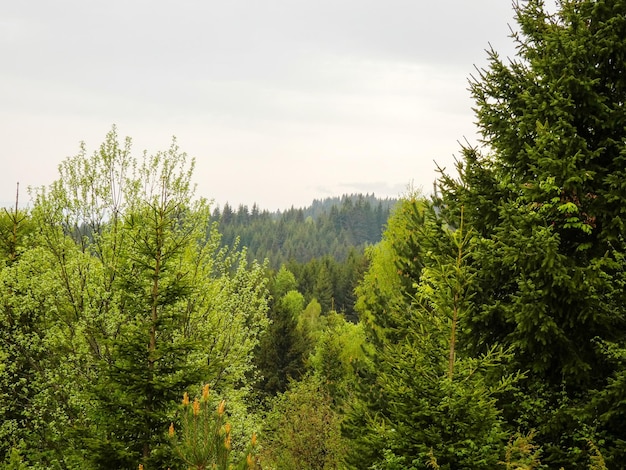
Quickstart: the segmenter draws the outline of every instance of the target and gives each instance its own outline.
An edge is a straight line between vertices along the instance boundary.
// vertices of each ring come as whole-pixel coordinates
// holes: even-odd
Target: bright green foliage
[[[371,331],[369,341],[374,341],[377,347],[402,335],[406,324],[406,316],[404,312],[410,304],[416,293],[416,286],[421,274],[423,264],[421,247],[417,229],[423,225],[426,208],[425,202],[416,193],[399,202],[388,222],[388,226],[383,235],[381,243],[369,249],[368,254],[371,258],[369,270],[365,273],[363,281],[356,289],[357,297],[356,305],[361,319]]]
[[[33,365],[44,356],[43,347],[38,329],[41,312],[33,312],[34,305],[42,305],[44,298],[34,299],[27,295],[32,286],[36,264],[32,264],[32,257],[27,255],[22,267],[17,264],[23,253],[29,249],[32,242],[34,227],[32,219],[29,213],[16,208],[0,210],[0,402],[21,404],[26,406],[0,407],[0,456],[16,453],[17,449],[10,450],[11,446],[17,445],[23,435],[33,431],[25,425],[31,411],[27,407],[37,392],[38,385]]]
[[[335,410],[348,405],[353,391],[354,379],[353,363],[364,358],[365,336],[362,324],[354,324],[347,321],[340,314],[332,313],[327,316],[323,317],[324,325],[316,337],[314,350],[309,360],[311,372],[327,389],[334,402]]]
[[[0,402],[8,402],[28,404],[36,393],[37,384],[34,378],[33,363],[43,356],[42,346],[37,330],[38,316],[29,310],[33,305],[25,305],[15,298],[29,289],[25,286],[20,288],[18,282],[30,282],[29,273],[17,267],[17,261],[30,246],[35,228],[29,213],[19,209],[18,200],[16,196],[16,206],[12,209],[1,209],[0,214],[0,287],[0,353]],[[17,448],[9,449],[18,443],[22,435],[28,431],[23,430],[30,410],[17,406],[10,407],[0,407],[0,457],[10,453],[12,460]]]
[[[533,431],[527,435],[522,435],[518,434],[510,439],[507,445],[505,455],[505,459],[502,463],[506,470],[531,470],[541,468],[540,456],[541,452],[537,445],[533,443]]]
[[[314,342],[316,341],[324,326],[324,321],[321,314],[322,310],[321,306],[317,300],[313,298],[307,305],[298,317],[297,329]]]
[[[21,210],[17,206],[13,209],[4,209],[0,210],[0,258],[1,262],[0,267],[10,264],[16,261],[21,252],[26,249],[31,238],[29,235],[35,230],[29,212]]]
[[[168,434],[174,448],[174,452],[185,464],[187,468],[201,470],[210,468],[218,470],[253,469],[257,468],[256,449],[257,445],[256,434],[252,435],[251,441],[239,462],[233,458],[232,425],[226,421],[226,403],[224,399],[214,408],[209,396],[209,385],[204,385],[201,398],[196,398],[191,403],[186,392],[183,398],[180,421],[180,428],[176,429],[173,422],[170,426]]]
[[[423,267],[417,274],[413,270],[409,275],[416,279],[411,287],[403,291],[403,299],[391,293],[378,305],[377,291],[362,290],[363,304],[370,307],[365,325],[366,336],[374,339],[374,348],[361,364],[359,395],[345,425],[346,434],[351,438],[349,461],[353,468],[403,468],[425,469],[436,463],[441,469],[493,469],[502,458],[507,436],[496,401],[502,393],[513,389],[517,378],[506,375],[502,365],[510,356],[504,351],[495,347],[476,357],[468,356],[455,335],[460,324],[474,309],[472,290],[475,275],[469,264],[473,243],[472,234],[465,231],[463,225],[455,231],[445,227],[426,203],[408,200],[399,206],[409,208],[400,217],[418,210],[421,217],[412,217],[403,224],[390,224],[382,245],[389,242],[389,252],[379,250],[384,264],[390,255],[398,268],[417,262]],[[404,237],[407,230],[422,244],[411,248]],[[406,286],[405,270],[397,269],[397,283]],[[377,270],[378,258],[372,260],[373,273]],[[363,283],[371,282],[371,272]]]
[[[139,461],[147,467],[160,467],[169,460],[170,449],[165,433],[179,391],[206,381],[226,395],[246,396],[243,381],[253,368],[248,358],[267,322],[264,267],[247,264],[245,253],[221,249],[217,231],[211,227],[208,203],[194,199],[190,179],[193,167],[174,144],[168,151],[137,159],[131,156],[130,140],[120,143],[113,129],[98,152],[89,158],[83,146],[80,154],[59,165],[60,177],[49,189],[38,191],[32,218],[37,227],[34,248],[24,251],[15,263],[0,272],[1,315],[10,318],[0,351],[23,358],[32,376],[23,378],[19,363],[1,375],[1,392],[8,397],[1,410],[10,429],[18,429],[28,449],[25,457],[43,467],[135,468]]]
[[[276,274],[272,286],[272,293],[276,298],[280,298],[286,294],[290,291],[296,290],[297,286],[297,282],[293,273],[286,268],[283,264]]]
[[[609,468],[621,465],[626,452],[624,395],[626,330],[626,267],[624,256],[626,129],[624,58],[626,54],[626,2],[619,0],[562,0],[555,14],[548,14],[542,0],[531,0],[518,7],[518,58],[507,63],[491,52],[489,65],[472,83],[479,129],[486,145],[484,154],[473,148],[464,148],[464,159],[459,164],[459,181],[444,176],[441,180],[438,206],[445,221],[454,226],[459,224],[461,207],[465,207],[465,221],[478,234],[471,255],[471,266],[475,270],[474,313],[461,321],[461,340],[475,357],[497,346],[515,352],[508,369],[528,374],[517,391],[501,398],[499,404],[509,425],[526,433],[536,429],[535,442],[542,447],[542,463],[550,468],[580,468],[589,462],[588,440],[596,442]]]
[[[2,362],[0,369],[0,450],[3,460],[13,446],[23,441],[23,448],[28,449],[28,457],[35,455],[46,461],[55,459],[52,451],[59,439],[59,428],[65,425],[69,414],[62,411],[69,404],[60,382],[56,381],[62,358],[49,355],[47,329],[52,327],[57,313],[55,298],[57,290],[62,288],[50,274],[54,260],[42,249],[36,248],[23,253],[17,262],[0,270],[0,351]]]
[[[288,390],[274,399],[272,409],[266,418],[263,439],[264,450],[263,459],[264,468],[274,468],[278,470],[304,469],[315,470],[336,469],[341,468],[341,458],[345,452],[345,443],[341,436],[339,415],[332,406],[332,398],[323,384],[313,377],[308,377],[299,382],[293,382]]]
[[[296,290],[289,290],[280,300],[280,307],[290,313],[294,318],[298,318],[301,313],[304,309],[304,297],[301,293]]]
[[[4,463],[2,468],[6,470],[28,470],[28,466],[24,463],[23,458],[17,448],[13,447],[10,451],[6,462]]]

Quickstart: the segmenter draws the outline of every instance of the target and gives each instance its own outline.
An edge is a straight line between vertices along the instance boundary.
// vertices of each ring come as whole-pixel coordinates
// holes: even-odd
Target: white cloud
[[[448,167],[463,138],[473,139],[474,129],[467,82],[473,63],[484,60],[487,43],[511,45],[506,38],[512,11],[502,0],[434,2],[360,0],[268,1],[123,1],[33,0],[29,2],[8,2],[0,8],[4,29],[0,42],[6,72],[0,79],[0,122],[5,134],[0,161],[0,203],[12,200],[16,181],[37,185],[49,183],[56,177],[55,167],[64,157],[76,153],[79,141],[86,140],[88,147],[95,150],[112,124],[118,124],[119,134],[132,136],[137,150],[156,151],[167,146],[172,135],[178,136],[180,147],[198,159],[196,178],[205,196],[235,203],[258,204],[271,208],[308,204],[313,198],[345,191],[349,187],[404,188],[412,180],[429,190],[434,174],[434,159]]]

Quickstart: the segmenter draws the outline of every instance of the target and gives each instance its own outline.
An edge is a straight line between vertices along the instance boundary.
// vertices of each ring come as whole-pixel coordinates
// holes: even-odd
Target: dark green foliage
[[[498,461],[483,460],[497,455],[503,459],[503,438],[516,431],[533,434],[544,466],[551,468],[581,468],[603,456],[608,468],[621,465],[624,453],[624,362],[626,347],[626,269],[623,237],[626,115],[624,111],[626,40],[626,1],[578,0],[559,2],[557,14],[548,14],[541,0],[531,0],[517,7],[519,25],[518,58],[506,64],[492,51],[489,66],[470,84],[486,152],[467,147],[458,166],[459,180],[442,174],[434,200],[436,212],[424,218],[414,209],[392,224],[382,247],[372,252],[375,256],[360,293],[359,305],[368,334],[377,348],[360,370],[361,395],[345,428],[354,443],[352,461],[358,469],[379,461],[379,468],[401,464],[420,468],[432,455],[443,468],[492,468]],[[460,231],[465,224],[474,233],[462,261],[470,277],[454,271],[446,230]],[[446,385],[441,359],[443,331],[431,322],[436,318],[452,318],[449,348],[456,379]],[[473,406],[467,409],[457,400],[449,400],[453,407],[439,414],[445,396],[469,398]],[[487,360],[492,366],[478,368],[471,380],[461,379],[470,364]],[[463,296],[447,280],[465,278]],[[449,308],[463,298],[457,323]],[[462,383],[482,390],[483,402]],[[415,439],[401,434],[405,422]],[[471,429],[469,441],[462,441],[463,429]],[[487,424],[486,429],[471,428],[476,421]],[[389,277],[395,267],[399,277]]]
[[[223,234],[222,243],[231,247],[238,238],[240,245],[247,247],[248,256],[252,259],[262,260],[268,258],[273,268],[277,269],[283,264],[290,262],[305,263],[314,258],[321,258],[328,255],[339,261],[343,261],[348,257],[352,247],[362,248],[366,245],[378,242],[391,209],[397,200],[382,199],[369,195],[346,195],[340,198],[329,198],[322,201],[314,201],[310,208],[292,208],[283,212],[272,213],[259,210],[255,203],[251,211],[245,206],[240,206],[236,212],[226,203],[221,211],[213,211],[213,220],[218,221]]]
[[[297,328],[298,318],[304,309],[304,296],[295,290],[296,284],[294,275],[283,266],[275,276],[270,286],[272,297],[268,314],[271,323],[261,338],[255,356],[255,360],[261,379],[256,385],[263,396],[273,396],[286,390],[290,381],[300,379],[305,371],[305,361],[310,345],[304,333]]]
[[[340,198],[329,198],[322,201],[315,200],[309,207],[274,213],[260,210],[256,204],[249,210],[247,206],[240,206],[236,212],[226,203],[222,209],[213,211],[212,220],[219,222],[222,246],[244,246],[249,259],[263,260],[268,259],[271,267],[277,269],[284,264],[297,277],[297,290],[303,294],[307,302],[315,298],[322,306],[324,312],[335,311],[341,312],[349,319],[356,322],[354,289],[366,268],[367,262],[363,254],[365,247],[378,242],[390,211],[397,204],[395,199],[382,199],[369,195],[345,195]]]
[[[626,335],[624,240],[624,208],[626,160],[625,68],[626,52],[626,2],[615,0],[568,0],[559,2],[557,14],[548,14],[541,0],[531,0],[518,7],[518,58],[506,64],[492,51],[489,65],[472,83],[479,129],[487,146],[486,154],[467,147],[459,164],[459,181],[444,176],[440,181],[438,206],[447,222],[457,226],[463,206],[466,220],[480,236],[472,253],[472,266],[476,270],[475,313],[462,321],[462,340],[474,356],[498,344],[516,352],[508,368],[528,373],[516,393],[500,400],[507,422],[527,432],[536,428],[535,440],[542,448],[542,462],[551,468],[584,466],[589,461],[589,439],[598,445],[609,467],[621,464],[624,453],[623,428],[617,423],[626,421],[621,395],[615,387],[623,378]]]
[[[298,290],[304,295],[306,300],[309,301],[315,298],[322,306],[324,313],[332,311],[341,312],[348,320],[357,322],[357,315],[354,308],[355,302],[355,290],[367,267],[367,259],[362,251],[353,247],[349,249],[347,258],[343,261],[337,261],[334,257],[327,255],[321,258],[314,258],[303,264],[292,260],[286,265],[295,276],[298,284]]]
[[[392,203],[369,196],[346,196],[275,214],[244,206],[209,211],[204,202],[194,204],[184,157],[175,147],[138,165],[129,157],[130,141],[120,145],[114,130],[91,161],[83,153],[61,165],[61,180],[39,195],[31,214],[14,209],[0,214],[0,460],[13,468],[136,468],[139,461],[155,469],[177,464],[166,431],[181,392],[206,381],[235,396],[234,408],[244,425],[249,385],[257,385],[257,401],[268,408],[266,458],[278,468],[337,468],[346,452],[348,465],[356,469],[621,468],[626,450],[626,131],[626,0],[560,0],[555,14],[548,13],[542,0],[529,0],[516,5],[518,57],[508,62],[489,51],[489,66],[470,81],[483,146],[463,148],[456,178],[442,172],[431,202],[412,194],[398,203],[379,242]],[[263,269],[269,280],[271,326],[265,332],[267,303]],[[246,265],[246,259],[269,259],[270,266]],[[226,247],[248,247],[232,256]],[[341,422],[348,447],[337,433]],[[221,439],[221,420],[212,433]],[[220,239],[213,222],[225,233]]]
[[[459,323],[473,312],[473,294],[474,272],[468,264],[473,242],[472,234],[464,232],[462,226],[454,232],[445,227],[425,201],[410,199],[400,204],[390,223],[380,249],[373,254],[371,269],[360,289],[360,306],[367,309],[363,317],[366,336],[375,348],[367,350],[366,360],[358,364],[359,384],[357,399],[344,425],[344,431],[351,441],[348,457],[352,468],[403,468],[426,469],[435,462],[441,469],[492,469],[503,458],[507,434],[496,400],[504,391],[513,390],[517,379],[504,373],[503,364],[510,355],[502,350],[494,348],[477,357],[468,356],[455,336]],[[383,272],[395,277],[375,290],[377,275]],[[410,265],[415,266],[419,259],[419,271],[402,269]],[[408,230],[420,245],[405,236]],[[408,285],[407,278],[412,278],[414,284]],[[396,268],[392,275],[388,268]]]
[[[94,468],[132,468],[140,458],[150,466],[159,467],[171,461],[172,457],[164,431],[164,416],[168,415],[174,402],[179,398],[179,391],[199,382],[208,375],[205,370],[189,367],[185,362],[184,357],[195,350],[194,345],[190,341],[186,347],[182,344],[173,345],[163,339],[155,353],[158,357],[151,367],[142,366],[150,363],[150,354],[143,340],[149,335],[140,325],[129,325],[123,335],[124,340],[117,347],[114,359],[108,364],[103,364],[94,391],[94,398],[99,408],[97,425],[99,432],[96,436],[85,438],[85,447],[88,451]]]
[[[297,279],[297,290],[303,294],[307,302],[315,298],[322,306],[324,312],[339,311],[352,321],[357,321],[354,305],[355,299],[354,290],[368,263],[363,255],[365,247],[378,242],[390,211],[394,206],[397,200],[381,199],[368,195],[345,195],[340,198],[329,198],[322,201],[315,200],[309,207],[274,213],[260,210],[256,204],[249,210],[247,206],[240,206],[236,212],[226,203],[222,210],[213,210],[212,220],[219,222],[220,231],[224,234],[221,240],[222,246],[244,246],[249,259],[263,260],[267,258],[274,270],[285,264]]]
[[[401,451],[399,443],[395,444],[395,453],[389,448],[388,429],[395,429],[389,409],[389,400],[381,385],[381,372],[393,369],[396,359],[388,349],[393,344],[397,345],[406,339],[412,311],[411,307],[416,291],[415,284],[419,281],[423,264],[417,233],[424,226],[426,203],[418,197],[411,197],[400,201],[389,220],[380,244],[368,249],[369,267],[357,289],[357,307],[367,342],[373,347],[367,351],[366,358],[354,362],[356,394],[343,427],[344,433],[350,439],[348,459],[353,468],[368,468],[384,460],[401,461],[398,465],[406,465],[406,455]],[[411,263],[416,264],[409,270]]]

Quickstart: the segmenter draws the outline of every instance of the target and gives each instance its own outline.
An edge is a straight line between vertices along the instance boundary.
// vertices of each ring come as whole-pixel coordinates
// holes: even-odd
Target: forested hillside
[[[562,0],[553,14],[540,0],[517,4],[517,58],[505,61],[491,50],[488,66],[470,81],[482,147],[463,147],[455,175],[441,172],[434,195],[408,194],[397,202],[383,225],[387,202],[373,204],[372,196],[345,197],[325,211],[315,207],[272,214],[241,208],[216,210],[191,190],[194,164],[174,143],[166,151],[135,157],[130,139],[119,139],[115,127],[92,155],[82,146],[79,154],[62,162],[56,181],[35,191],[33,209],[11,208],[0,213],[0,462],[13,469],[344,469],[365,470],[620,469],[626,460],[626,118],[626,3],[620,0]],[[384,224],[380,242],[372,238]]]
[[[337,311],[353,322],[357,321],[354,292],[367,267],[365,248],[379,242],[385,225],[391,211],[398,201],[394,199],[379,199],[372,195],[354,194],[314,201],[310,207],[292,208],[283,212],[261,211],[255,204],[250,211],[247,206],[240,206],[234,212],[227,203],[222,209],[214,208],[211,221],[217,222],[221,237],[221,246],[236,246],[244,249],[249,262],[257,261],[262,263],[267,260],[272,271],[276,272],[284,265],[295,277],[297,291],[301,293],[307,303],[314,299],[320,304],[323,312]]]
[[[362,251],[365,246],[374,244],[380,241],[383,229],[391,210],[397,201],[393,199],[379,199],[372,195],[353,194],[340,197],[313,201],[311,206],[303,208],[292,208],[283,212],[261,211],[255,203],[250,210],[246,205],[241,205],[235,210],[226,203],[223,208],[216,208],[213,212],[212,220],[218,221],[224,245],[232,246],[239,239],[239,245],[246,247],[249,260],[269,260],[271,266],[276,269],[286,262],[306,263],[314,258],[321,258],[328,255],[340,262],[344,262],[353,248]]]

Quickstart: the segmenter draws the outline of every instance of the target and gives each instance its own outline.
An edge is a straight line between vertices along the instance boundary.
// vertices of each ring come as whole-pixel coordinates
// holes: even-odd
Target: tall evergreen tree
[[[353,462],[362,468],[378,460],[382,469],[398,464],[424,466],[425,443],[431,445],[435,459],[451,468],[492,468],[497,462],[481,460],[502,452],[502,436],[518,431],[533,434],[546,468],[579,468],[587,466],[599,448],[609,468],[619,468],[626,453],[624,399],[626,395],[626,275],[623,208],[626,147],[625,112],[626,2],[615,0],[559,0],[556,13],[549,13],[542,0],[530,0],[515,6],[520,30],[515,36],[519,57],[506,63],[492,50],[489,64],[471,83],[484,148],[463,148],[463,158],[458,164],[458,179],[442,173],[435,199],[434,225],[426,230],[409,221],[414,211],[403,220],[416,229],[390,249],[388,258],[401,276],[393,282],[401,289],[395,293],[385,283],[372,284],[375,274],[383,272],[384,265],[374,261],[358,299],[369,336],[377,349],[361,372],[361,394],[345,430],[355,439]],[[457,319],[455,336],[450,336],[451,363],[459,368],[498,352],[498,366],[483,375],[478,384],[491,399],[464,410],[454,425],[429,398],[445,389],[449,404],[459,405],[472,394],[441,379],[445,368],[434,359],[442,346],[425,339],[438,337],[435,319],[450,308],[436,299],[457,298],[443,274],[452,270],[445,230],[457,233],[463,225],[475,234],[463,263],[472,275],[463,298],[471,299]],[[457,442],[458,434],[449,428],[469,430],[465,417],[476,416],[492,426],[467,433],[473,443]],[[507,377],[516,377],[516,386],[489,395]],[[474,446],[486,444],[484,453],[474,454],[475,463],[463,459]],[[437,442],[468,451],[450,453]],[[402,440],[402,425],[415,432]],[[419,380],[408,380],[416,373],[429,375]],[[422,328],[422,337],[412,334]]]
[[[537,429],[536,438],[543,451],[543,462],[553,468],[586,465],[590,439],[599,446],[610,468],[621,464],[626,451],[624,391],[626,334],[624,241],[626,154],[626,75],[626,2],[618,0],[561,0],[555,13],[549,13],[542,0],[530,0],[516,7],[520,31],[515,36],[519,57],[506,63],[492,50],[488,69],[480,71],[471,86],[485,150],[466,148],[459,166],[460,180],[445,176],[440,181],[440,209],[447,223],[458,226],[461,206],[465,208],[466,220],[481,235],[472,256],[477,275],[476,312],[463,321],[462,336],[472,354],[478,354],[498,344],[516,352],[510,368],[528,373],[521,391],[500,403],[510,424],[526,430]]]
[[[503,459],[507,432],[495,399],[513,387],[515,377],[508,377],[501,366],[507,355],[503,350],[494,348],[477,357],[468,355],[458,343],[458,328],[463,319],[473,313],[473,295],[474,273],[469,264],[473,238],[462,226],[456,231],[441,224],[432,208],[426,202],[415,199],[401,202],[379,247],[374,252],[371,267],[358,291],[364,329],[371,347],[357,368],[359,375],[358,397],[343,428],[351,440],[348,462],[353,468],[401,468],[492,469]],[[414,246],[406,236],[408,231],[421,243]]]
[[[270,325],[261,339],[255,358],[261,377],[258,388],[266,397],[275,395],[286,391],[291,380],[298,380],[304,374],[305,366],[305,354],[309,347],[304,333],[297,328],[298,322],[298,317],[304,309],[304,297],[296,289],[296,281],[294,275],[283,265],[274,278],[271,286],[272,300],[268,314],[271,321]]]

